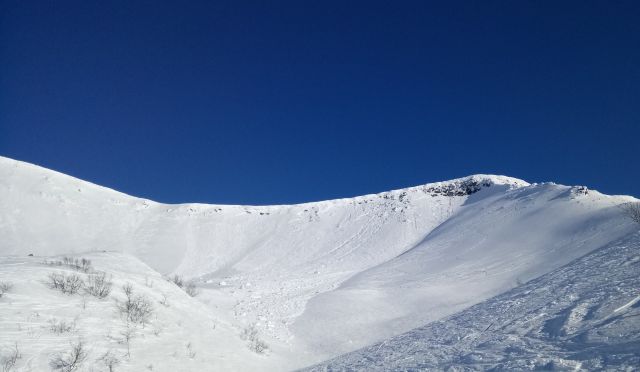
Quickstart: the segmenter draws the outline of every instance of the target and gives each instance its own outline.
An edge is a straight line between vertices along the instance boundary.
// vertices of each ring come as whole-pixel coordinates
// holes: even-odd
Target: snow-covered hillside
[[[92,269],[86,273],[67,266],[51,263],[62,261],[62,257],[0,257],[0,283],[10,283],[10,287],[0,300],[0,369],[17,348],[21,357],[16,362],[15,370],[34,371],[49,371],[51,359],[59,356],[66,357],[74,347],[81,343],[86,353],[80,370],[108,371],[107,361],[115,361],[114,370],[143,371],[207,371],[212,365],[221,370],[237,369],[237,360],[242,359],[244,368],[254,370],[262,365],[261,357],[250,351],[238,335],[241,330],[215,317],[207,307],[164,278],[134,257],[117,253],[90,253],[81,257],[91,261]],[[107,280],[112,282],[110,294],[102,299],[87,293],[82,288],[76,293],[63,293],[58,289],[50,288],[50,274],[70,276],[76,275],[86,283],[90,275],[105,272]],[[133,294],[147,300],[150,310],[147,324],[129,320],[119,308],[127,300],[123,290],[124,285],[131,285]]]
[[[617,206],[634,198],[606,196],[594,191],[548,183],[531,185],[521,180],[500,176],[481,175],[361,197],[295,205],[271,206],[243,206],[190,204],[168,205],[129,196],[52,171],[6,158],[0,158],[0,256],[8,256],[0,267],[0,276],[12,279],[15,265],[23,265],[44,278],[48,268],[39,263],[49,256],[74,255],[105,258],[104,271],[120,270],[118,261],[138,262],[157,277],[177,273],[195,281],[202,292],[195,298],[184,297],[183,317],[201,323],[204,315],[224,329],[201,341],[213,349],[225,342],[224,351],[239,345],[244,351],[224,352],[224,361],[212,358],[220,353],[207,350],[198,353],[193,362],[209,371],[231,366],[237,370],[286,370],[308,366],[452,315],[552,271],[576,259],[634,233],[638,228]],[[0,321],[7,325],[25,321],[14,314],[32,305],[6,305],[13,296],[20,296],[19,285],[0,301]],[[240,335],[252,325],[270,348],[265,354],[250,353]],[[21,336],[0,332],[0,347],[8,348]],[[22,294],[50,291],[43,283],[35,283]],[[157,362],[154,370],[176,370]],[[117,370],[132,370],[133,364],[122,363]],[[58,298],[45,305],[55,309]]]
[[[640,364],[640,232],[601,248],[560,268],[489,300],[481,303],[452,316],[311,368],[312,371],[363,370],[442,370],[448,368],[456,370],[603,370],[636,370]]]

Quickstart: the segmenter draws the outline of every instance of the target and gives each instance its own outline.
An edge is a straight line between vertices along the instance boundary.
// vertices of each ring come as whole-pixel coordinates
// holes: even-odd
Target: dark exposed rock
[[[480,181],[472,178],[451,183],[445,185],[428,187],[423,190],[433,196],[465,196],[473,194],[479,191],[484,187],[489,187],[493,184],[490,180],[486,179]]]

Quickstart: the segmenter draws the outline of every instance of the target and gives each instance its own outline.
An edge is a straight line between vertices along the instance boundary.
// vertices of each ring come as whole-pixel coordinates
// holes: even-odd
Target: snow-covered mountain
[[[139,366],[153,364],[155,370],[288,370],[311,365],[438,321],[517,288],[622,239],[636,239],[637,227],[618,206],[635,198],[604,195],[592,190],[549,183],[533,184],[503,176],[480,175],[360,197],[294,205],[254,206],[189,204],[169,205],[137,198],[23,162],[0,157],[0,257],[0,280],[15,284],[0,300],[0,346],[9,351],[15,342],[40,346],[29,349],[26,345],[17,366],[41,371],[60,345],[60,336],[39,336],[38,341],[28,341],[34,334],[47,333],[36,326],[26,329],[22,324],[41,324],[25,318],[32,312],[56,312],[67,297],[53,296],[43,281],[51,271],[67,269],[42,264],[43,260],[56,260],[55,256],[92,257],[96,268],[114,275],[113,301],[103,300],[102,305],[112,308],[120,293],[119,285],[128,282],[157,301],[168,294],[178,302],[180,311],[160,305],[156,310],[157,318],[146,328],[136,328],[139,336],[131,342],[137,349],[124,359],[124,344],[106,341],[96,326],[78,327],[72,337],[84,337],[94,348],[85,368],[106,368],[96,358],[111,350],[122,358],[117,370],[139,370]],[[165,282],[149,288],[147,278],[175,274],[194,280],[201,292],[193,299]],[[97,315],[78,307],[74,318],[122,328],[115,311]],[[246,348],[249,329],[269,346],[269,350],[260,354]],[[173,333],[157,336],[151,334],[155,321],[167,328],[180,324]],[[188,323],[194,330],[191,342],[176,330]],[[182,364],[187,342],[199,351]],[[175,350],[166,364],[158,354],[158,349]],[[632,301],[633,297],[618,296],[620,301]],[[201,324],[202,335],[194,324]]]

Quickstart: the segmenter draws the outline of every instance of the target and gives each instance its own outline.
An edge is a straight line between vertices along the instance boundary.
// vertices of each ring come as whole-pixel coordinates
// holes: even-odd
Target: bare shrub
[[[166,294],[163,293],[162,295],[162,299],[158,302],[165,307],[169,307],[170,306]]]
[[[255,324],[251,324],[243,329],[239,337],[247,342],[247,346],[250,350],[259,354],[265,353],[268,349],[268,345],[264,341],[259,338],[259,333],[257,328]]]
[[[177,286],[185,291],[189,296],[193,297],[197,296],[200,292],[193,281],[185,281],[183,277],[176,274],[172,277],[169,278],[169,281],[173,283]]]
[[[116,302],[121,315],[124,317],[126,322],[143,324],[143,328],[148,322],[153,312],[153,307],[147,296],[141,295],[135,295],[133,292],[133,288],[131,284],[127,283],[122,288],[126,298],[124,302]]]
[[[92,268],[92,264],[90,260],[83,258],[80,259],[76,258],[64,257],[63,260],[63,264],[76,270],[81,272],[88,273]]]
[[[182,288],[184,287],[184,279],[183,277],[176,274],[168,280],[170,281],[179,287]]]
[[[13,287],[13,283],[10,282],[0,281],[0,292],[9,292]]]
[[[98,360],[103,362],[106,367],[107,367],[109,372],[115,372],[115,366],[119,364],[120,360],[113,354],[111,350],[109,350],[100,358]]]
[[[185,287],[183,288],[186,293],[190,296],[193,297],[197,296],[200,292],[200,291],[196,286],[194,282],[190,281],[191,282],[186,283]]]
[[[0,299],[6,293],[8,293],[13,288],[13,284],[10,282],[0,281]]]
[[[67,275],[63,273],[51,273],[48,277],[47,285],[52,289],[56,289],[60,291],[65,294],[69,294],[70,295],[78,293],[84,284],[83,280],[78,275],[74,274]]]
[[[54,266],[66,266],[75,270],[86,273],[92,271],[92,265],[91,260],[83,258],[77,259],[79,258],[63,257],[62,260],[55,260],[49,261],[45,260],[44,263],[45,265]]]
[[[95,274],[89,274],[84,289],[86,293],[100,299],[107,297],[110,293],[113,284],[111,280],[111,277],[107,277],[106,272],[99,272]]]
[[[186,356],[190,358],[190,359],[194,359],[196,355],[196,353],[193,349],[192,344],[190,341],[186,346]]]
[[[92,264],[90,260],[83,258],[82,258],[79,266],[77,266],[79,270],[84,272],[87,273],[92,270]]]
[[[136,337],[135,336],[135,330],[127,326],[127,328],[119,334],[123,337],[122,338],[119,342],[120,343],[124,343],[127,349],[127,353],[124,355],[128,358],[130,358],[130,348],[131,340]]]
[[[15,366],[17,362],[22,356],[16,341],[13,348],[6,353],[0,354],[0,366],[3,372],[8,372],[12,370]]]
[[[628,202],[630,203],[625,203],[621,205],[621,207],[626,214],[634,221],[639,224],[640,224],[640,202]]]
[[[59,335],[73,331],[75,328],[75,322],[68,322],[64,320],[59,320],[54,318],[49,320],[50,328],[51,332],[57,335]]]
[[[72,343],[70,350],[64,353],[59,353],[53,356],[49,363],[49,365],[53,370],[57,370],[65,372],[69,372],[77,370],[87,358],[87,352],[81,340],[76,343]]]

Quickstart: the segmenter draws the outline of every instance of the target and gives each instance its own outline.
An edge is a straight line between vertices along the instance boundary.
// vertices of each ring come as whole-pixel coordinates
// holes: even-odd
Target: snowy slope
[[[473,370],[527,370],[531,369],[590,370],[635,370],[640,364],[640,233],[635,233],[595,251],[562,267],[507,292],[452,316],[311,368],[314,371],[365,370],[438,370],[447,368]]]
[[[513,288],[517,283],[530,280],[627,234],[635,229],[615,205],[616,200],[591,191],[590,195],[577,194],[569,187],[546,184],[470,199],[457,213],[430,233],[425,239],[403,254],[380,265],[364,271],[352,277],[335,290],[317,296],[308,303],[305,313],[297,319],[294,328],[311,340],[310,348],[316,351],[326,350],[328,356],[337,350],[346,351],[369,344],[371,339],[382,339],[454,313],[469,306]],[[339,338],[326,332],[327,326],[340,330]],[[346,313],[340,317],[335,317],[336,313]]]
[[[295,205],[271,206],[244,206],[189,204],[168,205],[129,196],[52,171],[4,157],[0,160],[0,256],[46,256],[102,251],[133,256],[160,274],[178,273],[195,279],[203,291],[196,299],[209,309],[207,314],[239,331],[254,323],[271,350],[260,365],[265,369],[290,369],[306,366],[393,336],[454,313],[513,288],[518,283],[543,275],[581,256],[626,236],[636,228],[616,206],[633,198],[611,196],[555,184],[530,184],[510,177],[481,175],[361,197]],[[237,370],[253,369],[249,360],[238,354],[234,361]]]
[[[43,263],[57,261],[62,257],[0,257],[0,282],[13,285],[0,299],[0,369],[16,346],[22,357],[18,360],[13,370],[36,371],[49,371],[49,361],[58,354],[68,353],[72,345],[82,342],[88,352],[80,370],[107,371],[107,367],[101,358],[108,352],[119,360],[114,370],[147,371],[207,371],[215,369],[233,370],[241,359],[246,369],[257,369],[264,364],[264,357],[251,352],[244,346],[245,342],[237,337],[239,330],[214,316],[207,307],[191,297],[134,257],[115,253],[91,253],[81,257],[91,260],[93,268],[106,273],[113,283],[110,295],[102,300],[82,293],[66,294],[48,287],[48,274],[55,273],[68,275],[75,274],[86,280],[89,275],[65,266],[51,265]],[[117,301],[124,302],[122,286],[128,283],[132,285],[134,294],[147,296],[153,311],[148,325],[128,324],[118,310]],[[63,332],[55,332],[51,325],[65,323],[71,328]],[[128,353],[124,335],[127,330],[132,330]]]

